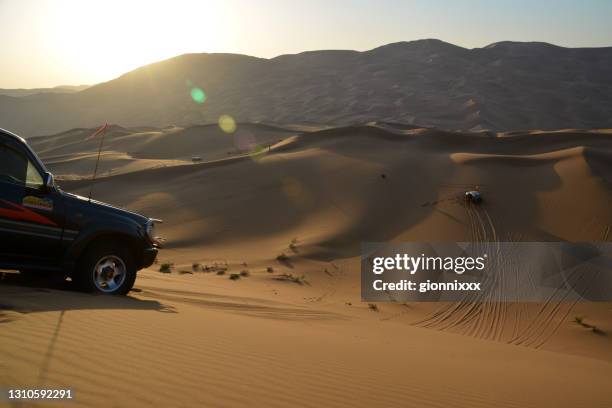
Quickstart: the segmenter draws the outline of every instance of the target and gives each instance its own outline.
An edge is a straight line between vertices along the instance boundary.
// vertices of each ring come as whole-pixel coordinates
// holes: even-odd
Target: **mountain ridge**
[[[322,50],[282,55],[268,59],[229,53],[189,53],[140,67],[111,80],[73,94],[38,94],[18,99],[0,95],[0,123],[3,127],[29,136],[54,133],[70,128],[95,126],[101,123],[117,123],[127,127],[181,125],[216,122],[221,115],[229,115],[242,122],[311,123],[340,125],[380,120],[457,130],[484,129],[498,130],[578,128],[612,128],[612,79],[608,71],[612,63],[612,47],[590,48],[566,48],[546,43],[501,41],[482,48],[468,49],[435,39],[391,43],[365,51],[337,50]],[[202,90],[202,101],[192,99],[191,92],[195,88]]]

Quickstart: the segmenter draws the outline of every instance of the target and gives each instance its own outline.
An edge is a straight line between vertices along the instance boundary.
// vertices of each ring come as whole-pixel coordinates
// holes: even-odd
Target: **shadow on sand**
[[[7,310],[23,313],[58,311],[104,309],[149,310],[167,313],[177,313],[174,309],[155,300],[143,300],[130,296],[110,296],[81,293],[74,291],[68,281],[60,284],[51,283],[47,280],[27,278],[17,273],[0,273],[0,324],[11,321],[10,314],[6,314]]]

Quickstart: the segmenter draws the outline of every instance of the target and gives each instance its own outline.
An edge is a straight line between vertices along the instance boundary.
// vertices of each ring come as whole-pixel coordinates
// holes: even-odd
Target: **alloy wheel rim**
[[[124,282],[126,278],[126,271],[127,269],[124,262],[119,257],[112,255],[102,257],[96,264],[93,272],[94,276],[94,284],[99,291],[106,293],[111,293],[116,291]]]

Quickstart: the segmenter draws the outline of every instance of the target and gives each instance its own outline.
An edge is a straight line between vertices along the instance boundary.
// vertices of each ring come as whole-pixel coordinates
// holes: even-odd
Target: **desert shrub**
[[[599,328],[595,325],[587,323],[585,320],[583,316],[577,316],[574,318],[574,322],[579,325],[585,328],[589,329],[594,333],[600,335],[606,335],[605,331]]]
[[[218,274],[221,275],[230,268],[228,266],[226,263],[218,263],[216,262],[212,265],[202,265],[200,269],[204,272],[209,272],[207,273],[213,272]]]
[[[171,273],[172,269],[174,266],[174,264],[173,263],[165,262],[167,263],[162,263],[160,266],[159,271],[163,273]]]
[[[305,278],[304,275],[298,276],[291,274],[284,273],[284,274],[279,275],[274,279],[279,280],[288,281],[299,284],[300,285],[308,284],[308,283]]]
[[[295,252],[296,250],[297,252],[297,246],[298,242],[297,238],[293,238],[289,245],[289,249],[290,249]]]
[[[247,270],[243,270],[240,272],[240,276],[245,277],[246,277],[250,276],[250,272]]]
[[[285,253],[281,253],[275,258],[279,261],[283,262],[284,261],[288,261],[289,259],[289,255],[288,257]]]
[[[240,279],[241,275],[236,273],[232,273],[231,275],[230,273],[229,279],[232,280],[236,280]]]

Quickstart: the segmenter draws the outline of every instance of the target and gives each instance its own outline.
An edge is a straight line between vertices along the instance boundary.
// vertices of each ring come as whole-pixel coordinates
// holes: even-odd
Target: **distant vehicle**
[[[202,161],[202,157],[198,156],[193,156],[192,158],[192,162],[200,162]]]
[[[54,182],[53,175],[49,172],[24,139],[0,128],[0,269],[18,270],[25,274],[49,275],[56,274],[62,278],[70,277],[77,288],[84,291],[108,294],[127,294],[134,285],[137,271],[153,264],[158,252],[159,241],[155,236],[155,223],[159,221],[119,208],[62,191]]]
[[[465,192],[465,198],[467,202],[478,203],[482,202],[482,196],[480,192],[475,190],[471,190],[473,191],[469,191]]]

